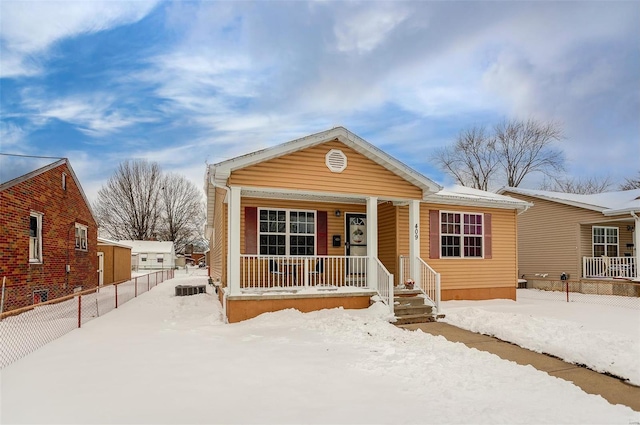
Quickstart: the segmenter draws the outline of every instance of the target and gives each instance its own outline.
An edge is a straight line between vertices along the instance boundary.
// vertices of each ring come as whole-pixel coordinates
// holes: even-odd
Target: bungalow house
[[[637,248],[640,244],[640,189],[586,195],[505,187],[499,193],[529,202],[533,205],[518,221],[518,242],[519,274],[533,286],[542,285],[545,278],[559,280],[564,272],[567,279],[588,282],[596,280],[626,279],[639,280],[640,253]]]
[[[98,237],[98,266],[99,286],[115,283],[125,282],[131,279],[131,263],[132,259],[130,246],[118,243],[118,242]]]
[[[29,158],[2,155],[0,176],[0,279],[5,283],[3,309],[7,311],[68,295],[79,288],[86,289],[94,287],[98,284],[97,223],[83,190],[68,160],[64,159],[53,161],[49,159],[46,165],[42,166],[42,159],[38,159],[36,164]]]
[[[120,240],[120,244],[131,247],[131,262],[132,268],[136,270],[169,269],[173,269],[175,266],[176,255],[173,241],[151,241],[129,240]]]
[[[373,295],[378,295],[393,310],[395,291],[411,279],[436,307],[441,299],[515,298],[517,279],[516,216],[527,207],[528,203],[496,194],[460,187],[445,189],[341,126],[273,147],[208,166],[206,176],[207,210],[207,232],[210,242],[207,262],[228,322],[238,322],[266,312],[289,308],[307,311],[336,307],[367,308]]]

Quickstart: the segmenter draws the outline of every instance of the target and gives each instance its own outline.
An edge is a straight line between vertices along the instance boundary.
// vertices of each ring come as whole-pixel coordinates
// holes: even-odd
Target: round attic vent
[[[342,172],[347,166],[347,158],[345,154],[340,150],[335,149],[331,149],[325,156],[325,162],[330,171],[338,173]]]

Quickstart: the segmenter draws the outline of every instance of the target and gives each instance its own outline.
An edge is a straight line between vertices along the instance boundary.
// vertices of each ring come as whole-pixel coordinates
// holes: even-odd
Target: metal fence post
[[[138,277],[134,278],[134,297],[137,297],[137,278]]]
[[[118,306],[118,289],[117,291],[118,286],[114,284],[115,292],[115,307],[117,310]]]
[[[81,328],[81,303],[82,295],[79,295],[78,298],[78,328]]]
[[[149,274],[147,274],[147,291],[151,290],[150,289],[150,283]]]

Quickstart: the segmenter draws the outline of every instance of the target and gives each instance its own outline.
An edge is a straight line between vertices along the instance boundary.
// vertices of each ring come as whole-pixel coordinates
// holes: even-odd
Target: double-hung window
[[[87,226],[76,223],[75,228],[75,248],[79,250],[87,250],[88,245],[87,236]]]
[[[259,209],[259,251],[260,255],[314,255],[316,242],[316,211],[290,210]]]
[[[603,256],[618,257],[618,227],[594,226],[592,228],[592,236],[593,256],[596,257]]]
[[[30,215],[29,242],[29,263],[42,263],[42,219],[43,215],[35,212],[31,212]]]
[[[483,214],[451,212],[441,212],[440,222],[441,230],[441,257],[470,258],[482,258],[483,254]]]

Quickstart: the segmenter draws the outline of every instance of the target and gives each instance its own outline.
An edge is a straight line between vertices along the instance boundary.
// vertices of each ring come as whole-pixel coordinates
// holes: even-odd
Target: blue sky
[[[435,149],[450,144],[461,129],[474,125],[492,125],[505,118],[531,118],[562,123],[566,137],[559,146],[566,154],[569,174],[576,177],[609,177],[616,183],[637,174],[640,164],[640,2],[367,2],[302,1],[220,2],[91,1],[43,2],[1,0],[0,5],[0,152],[68,157],[91,201],[122,160],[140,158],[158,162],[164,170],[182,173],[202,188],[206,163],[211,163],[341,125],[440,183],[449,182],[429,161]],[[541,180],[532,176],[522,187],[536,188]]]

